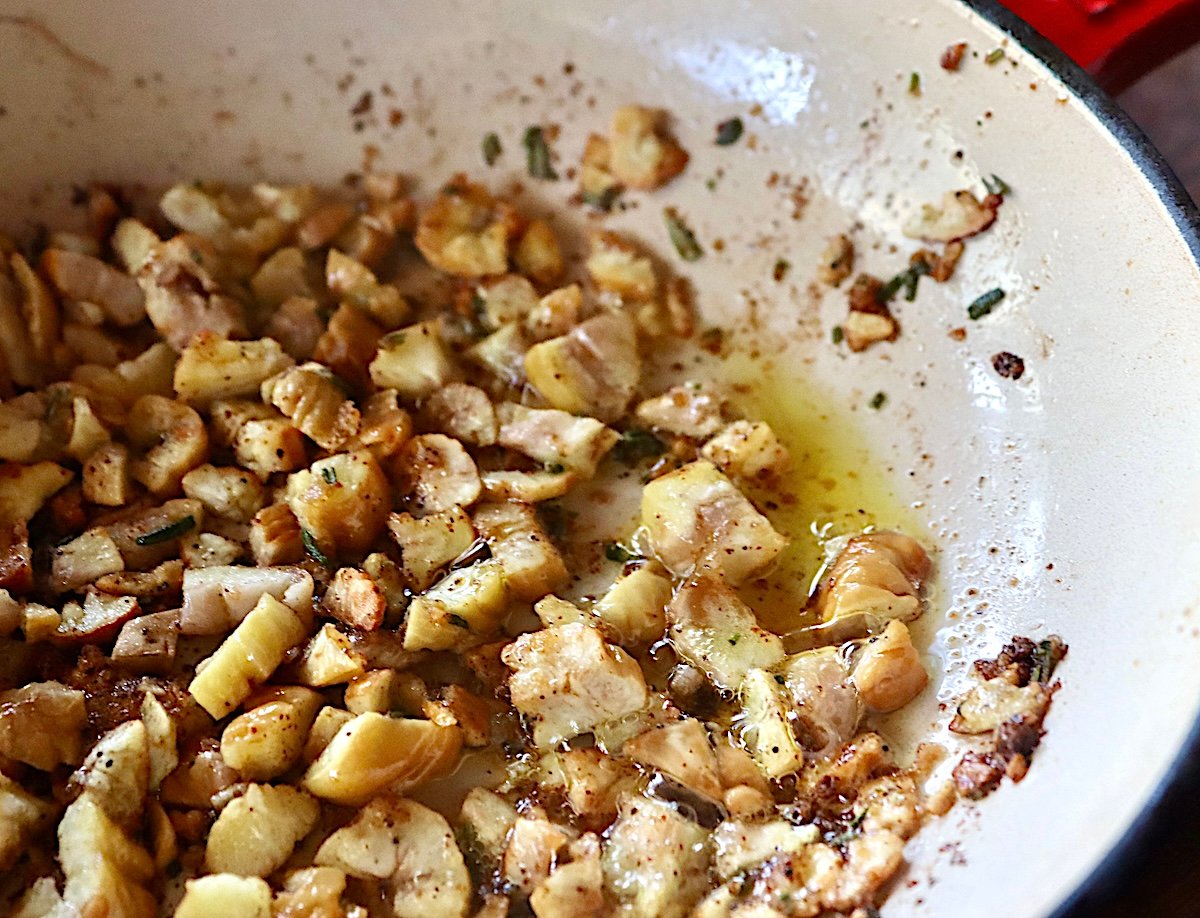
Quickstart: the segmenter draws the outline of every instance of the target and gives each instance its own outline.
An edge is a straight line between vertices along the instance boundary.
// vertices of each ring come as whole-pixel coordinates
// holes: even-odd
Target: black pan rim
[[[962,4],[1010,35],[1018,44],[1045,65],[1072,94],[1084,104],[1127,153],[1155,191],[1196,263],[1200,266],[1200,210],[1154,144],[1107,93],[1080,66],[1027,23],[995,0],[959,0]],[[1161,780],[1120,838],[1082,882],[1051,913],[1052,918],[1080,918],[1105,890],[1109,889],[1131,870],[1140,848],[1162,816],[1162,804],[1172,790],[1188,781],[1200,760],[1200,714]]]

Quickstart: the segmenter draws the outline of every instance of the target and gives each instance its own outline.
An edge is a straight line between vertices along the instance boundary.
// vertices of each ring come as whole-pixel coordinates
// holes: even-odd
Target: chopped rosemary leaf
[[[886,283],[879,288],[876,294],[876,300],[881,303],[886,303],[892,300],[905,283],[907,272],[903,272],[893,277]]]
[[[554,463],[546,466],[546,471],[552,474],[562,474],[566,471],[566,467],[561,463]]]
[[[620,438],[613,448],[613,455],[617,460],[626,464],[634,464],[643,460],[660,456],[666,451],[666,445],[650,432],[640,428],[632,428],[623,432]]]
[[[983,182],[989,194],[1004,196],[1011,193],[1012,189],[1005,181],[992,173],[990,180],[985,177]]]
[[[860,834],[861,826],[867,814],[867,809],[865,808],[853,816],[844,831],[833,836],[829,841],[835,845],[844,846]]]
[[[139,546],[151,546],[161,544],[179,537],[195,528],[196,524],[195,517],[189,514],[165,526],[136,537],[134,542]]]
[[[1054,671],[1064,655],[1065,647],[1061,640],[1056,637],[1039,642],[1037,650],[1033,658],[1034,663],[1030,677],[1031,682],[1049,683]]]
[[[773,279],[777,282],[781,282],[789,271],[791,266],[789,261],[780,257],[775,262],[772,273]]]
[[[993,65],[1004,59],[1005,54],[1002,48],[995,48],[986,55],[984,60],[987,65]]]
[[[321,473],[323,478],[327,484],[334,485],[338,483],[338,477],[335,469],[331,467],[323,467]]]
[[[717,125],[715,144],[724,146],[733,144],[739,140],[743,133],[744,129],[743,123],[740,118],[735,117],[722,122]]]
[[[321,550],[314,536],[310,530],[306,529],[301,529],[301,535],[302,541],[305,551],[311,559],[324,567],[332,567],[331,559]]]
[[[584,192],[582,196],[582,200],[589,205],[599,210],[606,212],[610,210],[622,191],[619,185],[611,185],[602,192],[598,193],[590,192]]]
[[[533,125],[526,129],[522,141],[527,153],[527,165],[529,175],[534,178],[546,180],[556,180],[558,176],[551,164],[551,156],[541,126]]]
[[[907,92],[913,96],[918,98],[921,94],[921,78],[919,72],[913,71],[910,75]]]
[[[844,339],[844,329],[839,325],[832,328],[831,337],[832,343],[836,345],[841,343]]]
[[[677,252],[685,261],[692,262],[699,260],[703,255],[703,250],[693,233],[673,208],[666,208],[664,212],[664,217],[670,238]]]
[[[462,629],[469,630],[469,623],[463,616],[453,613],[449,613],[447,616],[447,621],[451,624]]]
[[[605,548],[605,557],[611,561],[623,564],[640,557],[619,543],[613,542],[607,544]]]
[[[975,299],[968,307],[968,315],[971,320],[977,320],[989,314],[994,308],[1005,296],[1005,291],[1000,288],[994,288]]]
[[[481,146],[484,160],[488,166],[492,166],[503,152],[501,144],[498,135],[494,132],[489,132],[483,138]]]
[[[882,391],[877,391],[868,404],[871,409],[878,410],[884,406],[887,400],[887,394]]]

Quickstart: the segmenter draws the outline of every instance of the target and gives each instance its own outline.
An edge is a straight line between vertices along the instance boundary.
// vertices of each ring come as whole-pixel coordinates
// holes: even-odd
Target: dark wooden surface
[[[1120,870],[1109,871],[1105,881],[1069,918],[1144,918],[1200,916],[1200,761],[1193,761],[1183,771],[1180,782],[1157,808],[1149,829]],[[1200,47],[1177,57],[1119,96],[1118,100],[1150,136],[1188,188],[1194,199],[1200,200]]]

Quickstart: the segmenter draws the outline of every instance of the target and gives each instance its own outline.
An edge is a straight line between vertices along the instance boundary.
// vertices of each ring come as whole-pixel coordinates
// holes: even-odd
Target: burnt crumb
[[[1027,715],[1019,715],[998,726],[996,733],[996,753],[1007,762],[1017,756],[1030,757],[1039,744],[1042,734],[1041,721]]]
[[[999,352],[992,357],[992,365],[994,369],[1001,377],[1016,380],[1020,379],[1025,371],[1025,364],[1022,358],[1009,352]]]
[[[950,72],[959,71],[964,54],[968,46],[966,42],[958,42],[947,47],[940,58],[940,66],[945,70]]]
[[[984,798],[998,787],[1005,773],[1004,762],[994,753],[968,752],[954,769],[952,774],[955,786],[960,796],[973,800],[978,800]]]
[[[1015,676],[1015,685],[1024,686],[1033,681],[1048,684],[1055,668],[1067,654],[1068,646],[1056,635],[1052,635],[1039,643],[1022,636],[1015,636],[1010,643],[1006,644],[994,660],[977,660],[974,664],[975,672],[987,681],[1010,673]]]
[[[371,111],[373,103],[373,94],[370,90],[366,90],[362,94],[350,110],[350,114],[356,116],[364,115]]]

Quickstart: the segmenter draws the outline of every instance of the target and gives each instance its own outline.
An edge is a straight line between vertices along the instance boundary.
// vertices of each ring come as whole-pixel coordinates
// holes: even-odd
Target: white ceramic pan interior
[[[36,6],[0,1],[0,229],[29,233],[35,221],[66,214],[71,184],[93,179],[153,185],[188,178],[336,182],[362,167],[368,144],[378,165],[422,178],[425,193],[461,168],[501,186],[522,179],[527,206],[561,209],[575,184],[528,182],[518,139],[528,123],[560,125],[555,147],[564,170],[617,104],[635,101],[668,109],[692,161],[682,179],[609,221],[668,252],[660,207],[672,204],[685,214],[709,252],[689,270],[707,320],[755,334],[776,374],[850,420],[833,425],[871,446],[855,460],[892,492],[880,517],[901,516],[936,553],[939,579],[923,631],[933,672],[949,671],[894,731],[908,740],[943,720],[971,659],[994,652],[1013,634],[1061,634],[1071,646],[1044,740],[1027,779],[931,824],[908,848],[911,868],[894,888],[884,914],[1038,915],[1050,912],[1087,878],[1147,804],[1183,746],[1200,704],[1200,516],[1198,508],[1200,278],[1186,232],[1134,156],[1075,92],[985,16],[953,0],[853,3],[789,2],[426,2],[157,4],[63,0]],[[855,356],[827,340],[845,310],[844,294],[816,295],[808,284],[825,237],[854,227],[862,269],[889,277],[914,247],[899,227],[918,205],[995,173],[1014,188],[996,228],[972,241],[954,279],[900,306],[901,339]],[[986,321],[968,322],[964,305],[994,286],[1008,294]],[[736,149],[713,146],[714,124],[740,114],[748,133]],[[1022,355],[1028,371],[1018,382],[998,377],[989,360],[999,350]],[[509,152],[486,176],[478,146],[485,131],[498,131]],[[970,43],[962,71],[948,74],[937,63],[946,45]],[[783,284],[771,277],[779,257],[794,267]],[[889,395],[883,410],[865,407],[877,390]],[[908,93],[911,72],[920,73],[921,96]],[[988,66],[983,55],[997,47],[1006,58]],[[370,111],[350,113],[369,90]],[[814,442],[830,428],[811,420]],[[787,412],[788,382],[774,410]]]

